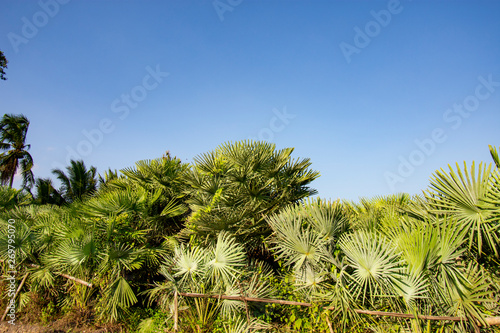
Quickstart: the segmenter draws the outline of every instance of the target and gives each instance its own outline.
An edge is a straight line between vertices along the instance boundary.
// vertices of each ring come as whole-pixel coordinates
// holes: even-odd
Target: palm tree
[[[470,168],[464,163],[463,170],[457,163],[455,171],[450,165],[448,172],[442,169],[435,172],[431,179],[430,187],[425,194],[429,206],[428,210],[431,214],[451,216],[459,222],[461,227],[468,230],[469,239],[468,244],[470,248],[474,247],[479,257],[487,251],[498,257],[500,253],[500,237],[498,233],[500,214],[498,209],[500,188],[498,169],[492,169],[492,165],[480,163],[476,173],[475,163],[473,162]]]
[[[194,159],[194,167],[186,176],[186,182],[190,185],[189,196],[189,203],[193,213],[188,220],[186,232],[198,234],[202,239],[207,237],[214,238],[221,231],[228,232],[247,247],[249,251],[262,249],[262,239],[270,234],[271,230],[265,221],[265,217],[280,210],[290,204],[296,203],[311,195],[316,194],[315,190],[309,187],[310,183],[319,176],[318,172],[309,169],[311,163],[309,159],[292,159],[293,148],[286,148],[278,151],[274,144],[265,142],[245,141],[223,144],[214,151],[200,155]]]
[[[23,182],[22,184],[23,188],[31,188],[34,181],[34,177],[32,172],[33,162],[32,156],[28,152],[30,145],[25,144],[27,132],[30,122],[24,115],[5,114],[0,121],[0,149],[5,151],[0,156],[0,170],[1,174],[0,179],[1,185],[8,185],[12,188],[14,177],[20,166]]]
[[[352,206],[338,202],[330,203],[321,201],[286,208],[279,213],[266,219],[273,231],[271,242],[274,251],[296,287],[295,298],[304,298],[308,301],[318,298],[331,302],[334,310],[331,315],[339,319],[334,321],[344,325],[348,316],[360,325],[372,326],[377,324],[362,318],[355,318],[352,309],[360,308],[409,313],[418,315],[432,313],[470,318],[470,322],[459,325],[476,325],[489,312],[482,304],[489,302],[488,295],[497,292],[494,283],[489,284],[487,274],[482,266],[463,260],[467,245],[467,230],[459,226],[460,222],[449,217],[427,217],[421,220],[407,216],[405,212],[392,213],[401,208],[402,203],[399,199],[404,198],[405,204],[410,203],[407,196],[365,199],[363,207],[372,207],[381,203],[388,214],[382,220],[370,210],[358,210],[357,219],[349,220],[350,227],[345,226],[345,218],[352,218]],[[420,331],[422,323],[414,320],[410,331]]]
[[[5,70],[7,67],[8,61],[5,56],[3,52],[1,50],[0,53],[0,80],[6,80],[4,68]]]
[[[96,168],[92,166],[88,169],[87,168],[82,160],[74,161],[76,160],[71,160],[71,164],[67,168],[67,174],[63,171],[59,169],[56,169],[52,171],[62,183],[62,187],[63,197],[70,202],[80,199],[86,195],[89,195],[95,192],[97,187]]]
[[[0,186],[0,212],[8,211],[16,207],[24,206],[28,205],[32,203],[32,196],[27,192],[23,190],[19,190],[7,187],[8,186]]]
[[[53,184],[51,179],[47,178],[37,178],[35,182],[36,194],[35,198],[35,202],[39,204],[51,204],[60,205],[65,203],[65,201],[61,194],[54,188]]]

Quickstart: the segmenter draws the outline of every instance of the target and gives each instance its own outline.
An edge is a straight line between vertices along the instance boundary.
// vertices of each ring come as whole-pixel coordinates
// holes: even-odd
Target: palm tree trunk
[[[9,188],[12,188],[14,178],[15,174],[12,174],[10,181]]]
[[[17,171],[18,163],[17,158],[14,162],[14,167],[11,175],[9,187],[12,188],[13,183],[15,175],[15,174]]]

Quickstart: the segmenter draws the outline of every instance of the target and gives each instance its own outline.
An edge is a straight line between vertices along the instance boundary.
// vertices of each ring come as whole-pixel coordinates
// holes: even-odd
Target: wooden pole
[[[355,309],[354,311],[359,314],[363,314],[374,315],[394,317],[401,318],[415,319],[418,317],[416,317],[412,314],[395,313],[391,312],[375,311]],[[444,321],[442,320],[455,321],[465,321],[468,319],[461,317],[439,316],[438,316],[419,315],[418,319],[431,320],[437,320]]]
[[[238,300],[243,302],[245,301],[269,303],[281,304],[290,305],[306,306],[309,307],[313,305],[310,303],[299,302],[282,300],[268,299],[248,297],[237,296],[215,295],[204,294],[194,293],[179,293],[179,295],[187,297],[210,298],[226,299],[233,300]]]
[[[174,332],[177,332],[178,330],[178,293],[176,290],[174,293]]]
[[[17,296],[25,282],[26,278],[27,278],[29,273],[26,273],[17,289],[13,298],[14,301],[14,303]],[[6,310],[5,310],[3,315],[0,321],[4,321],[5,318],[8,312],[10,307],[8,302],[8,304]]]
[[[248,301],[280,304],[289,305],[293,305],[311,307],[311,303],[298,302],[272,299],[268,299],[248,297],[236,296],[217,295],[193,293],[179,293],[179,295],[187,297],[212,298],[235,300],[244,302]],[[400,318],[415,319],[417,318],[412,314],[411,314],[377,311],[355,309],[354,312],[361,314],[385,316]],[[418,318],[425,320],[448,321],[467,321],[467,318],[463,317],[421,315]],[[491,326],[496,325],[500,325],[500,317],[489,317],[484,319],[487,325]],[[333,310],[334,308],[330,307],[326,310]]]
[[[67,279],[77,282],[90,288],[92,288],[92,283],[89,283],[85,281],[69,275],[62,273],[55,273]],[[40,266],[35,264],[29,264],[29,266],[36,268],[40,268]]]

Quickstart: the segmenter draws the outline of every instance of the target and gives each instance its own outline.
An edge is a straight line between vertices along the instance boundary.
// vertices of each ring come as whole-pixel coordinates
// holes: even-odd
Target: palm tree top
[[[0,181],[3,186],[8,184],[12,187],[14,176],[20,166],[23,179],[23,187],[29,188],[33,185],[34,177],[31,170],[33,166],[33,160],[31,156],[28,152],[30,145],[25,143],[26,137],[30,122],[25,115],[5,114],[0,121],[0,149],[4,151],[0,155],[0,170],[1,172]]]

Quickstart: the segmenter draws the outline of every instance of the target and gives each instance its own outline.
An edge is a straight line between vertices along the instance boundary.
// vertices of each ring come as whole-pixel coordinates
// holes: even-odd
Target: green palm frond
[[[112,321],[116,321],[126,314],[128,308],[137,302],[137,298],[130,285],[126,279],[122,277],[118,277],[104,292],[104,308],[103,315],[109,315],[109,319]]]
[[[489,147],[490,153],[495,164],[498,169],[500,169],[500,158],[497,150],[495,146],[489,145]]]
[[[199,277],[204,276],[206,272],[205,262],[206,262],[207,251],[199,247],[188,248],[182,245],[176,248],[173,260],[173,269],[175,274],[172,276],[181,278],[179,282],[180,285],[192,285],[196,283]]]
[[[140,188],[136,189],[128,188],[124,190],[119,190],[109,191],[102,193],[96,197],[90,199],[83,203],[81,210],[90,217],[105,217],[116,216],[122,214],[131,214],[146,215],[147,213],[146,206],[148,198],[146,191]]]
[[[134,270],[139,269],[143,266],[144,260],[144,248],[137,248],[132,245],[123,243],[116,243],[118,244],[108,245],[105,251],[99,253],[99,257],[101,261],[99,269],[101,272],[105,272],[110,269],[118,271],[130,271]]]
[[[52,271],[48,268],[47,267],[43,267],[34,271],[30,276],[30,282],[35,285],[38,285],[44,288],[49,288],[53,286],[55,281],[55,276]]]
[[[350,234],[342,236],[339,242],[339,246],[345,254],[349,265],[353,270],[351,274],[353,281],[352,288],[354,293],[358,298],[361,294],[363,302],[370,300],[373,305],[374,298],[378,295],[394,295],[394,291],[395,283],[402,283],[402,274],[401,269],[403,264],[396,250],[384,236],[370,232],[361,230]]]
[[[241,269],[245,264],[246,258],[244,248],[231,237],[228,234],[222,233],[218,236],[216,246],[210,251],[211,253],[210,259],[207,263],[208,282],[216,284],[231,285],[238,275],[241,274]]]
[[[457,165],[457,171],[453,170],[450,165],[448,173],[443,170],[437,171],[431,179],[431,183],[430,188],[425,195],[431,207],[431,212],[435,214],[448,215],[456,219],[462,226],[468,230],[469,238],[469,248],[475,246],[480,254],[483,253],[484,244],[498,256],[498,249],[499,241],[498,236],[494,231],[497,227],[498,216],[495,211],[495,205],[488,200],[491,194],[491,182],[495,172],[491,170],[491,165],[479,164],[477,175],[474,162],[469,170],[464,162],[464,171]]]
[[[418,306],[417,301],[423,299],[427,299],[430,297],[429,288],[429,281],[423,272],[418,272],[407,270],[409,271],[403,271],[401,282],[396,282],[396,293],[401,296],[408,310],[412,313],[418,312]]]
[[[460,288],[455,289],[451,291],[447,311],[449,315],[464,317],[468,318],[470,323],[472,323],[475,327],[477,322],[485,325],[484,319],[485,315],[482,306],[483,303],[490,301],[489,296],[489,284],[484,273],[480,267],[470,262],[466,269],[465,276],[468,283]]]
[[[300,207],[290,207],[285,209],[279,214],[269,217],[267,221],[274,232],[274,238],[273,243],[276,245],[272,248],[276,253],[278,260],[284,260],[285,266],[291,266],[298,271],[305,267],[314,266],[323,260],[326,260],[323,248],[327,246],[327,241],[324,236],[316,232],[308,226],[304,226],[304,213]]]

